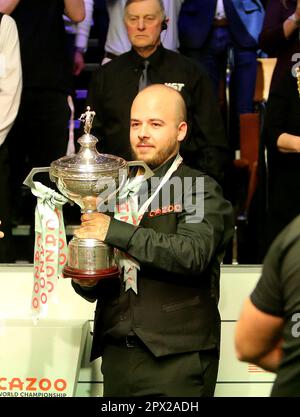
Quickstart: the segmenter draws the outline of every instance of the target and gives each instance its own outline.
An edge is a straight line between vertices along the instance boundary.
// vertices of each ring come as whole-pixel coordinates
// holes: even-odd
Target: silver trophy
[[[134,161],[128,162],[121,158],[113,155],[99,153],[96,148],[97,138],[90,133],[95,114],[88,106],[86,111],[79,119],[84,122],[84,135],[79,138],[78,142],[81,146],[77,154],[63,157],[51,163],[50,168],[34,168],[24,182],[27,185],[32,186],[32,177],[38,172],[49,172],[50,178],[65,197],[79,205],[82,213],[88,213],[95,212],[123,187],[127,179],[128,170],[129,166],[141,166],[147,171],[151,171],[143,161]],[[115,257],[115,249],[100,240],[87,238],[80,239],[74,236],[68,244],[68,260],[63,272],[64,278],[89,279],[118,278],[120,273]]]

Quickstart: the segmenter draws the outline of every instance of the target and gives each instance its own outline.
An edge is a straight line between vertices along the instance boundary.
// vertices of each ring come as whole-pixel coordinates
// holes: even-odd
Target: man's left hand
[[[110,223],[110,217],[102,213],[90,213],[88,214],[83,214],[81,217],[81,225],[79,229],[76,229],[74,233],[77,238],[90,238],[97,239],[103,241],[105,240]]]

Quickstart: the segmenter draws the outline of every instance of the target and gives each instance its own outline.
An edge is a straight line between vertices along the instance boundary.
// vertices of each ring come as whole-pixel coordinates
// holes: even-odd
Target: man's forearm
[[[297,2],[297,3],[295,11],[293,15],[288,17],[284,22],[283,25],[283,31],[286,39],[288,39],[295,31],[299,29],[300,13],[300,4],[299,0]]]
[[[82,0],[64,0],[65,9],[65,13],[73,22],[78,23],[84,20],[85,16],[85,10],[84,1]]]
[[[21,1],[19,0],[0,0],[0,11],[3,13],[7,14],[11,14],[19,3]]]
[[[300,137],[295,135],[293,135],[286,133],[282,133],[279,137],[277,141],[277,146],[279,151],[285,153],[289,152],[291,153],[300,152]]]
[[[75,41],[75,47],[80,48],[86,49],[87,47],[90,30],[92,25],[94,4],[92,0],[85,0],[84,5],[85,3],[85,19],[77,25],[77,31]]]
[[[275,372],[276,372],[279,365],[281,361],[283,352],[281,348],[277,345],[273,350],[269,352],[265,355],[253,361],[253,363],[262,368],[268,371]]]

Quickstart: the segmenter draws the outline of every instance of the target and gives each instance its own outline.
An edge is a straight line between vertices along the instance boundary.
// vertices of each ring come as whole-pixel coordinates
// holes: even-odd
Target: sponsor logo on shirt
[[[149,217],[153,217],[171,213],[175,213],[182,212],[182,205],[180,204],[170,204],[170,205],[155,209],[156,210],[151,210],[148,214]]]
[[[186,85],[183,83],[165,83],[165,85],[170,87],[173,88],[179,92],[181,92],[183,88]]]

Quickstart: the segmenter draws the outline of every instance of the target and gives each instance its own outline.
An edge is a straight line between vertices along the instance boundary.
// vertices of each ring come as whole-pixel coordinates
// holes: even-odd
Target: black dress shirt
[[[203,176],[200,172],[181,164],[172,176],[182,181],[186,178],[192,178],[192,187],[183,187],[182,204],[175,193],[170,195],[170,206],[181,203],[182,209],[177,212],[170,210],[164,211],[162,205],[161,210],[154,212],[149,210],[143,215],[139,227],[113,218],[108,230],[105,242],[131,255],[140,265],[137,282],[138,290],[137,295],[131,290],[125,291],[124,282],[101,280],[95,287],[85,288],[73,283],[76,292],[91,302],[98,300],[95,315],[94,334],[92,358],[99,356],[103,347],[103,339],[108,335],[116,340],[130,334],[136,334],[156,356],[218,348],[220,341],[220,318],[218,310],[220,266],[227,244],[233,233],[233,220],[231,204],[223,198],[220,186],[208,176]],[[197,215],[192,223],[187,220],[190,214],[190,201],[196,202],[196,198],[203,201],[203,219]],[[155,172],[155,177],[162,178],[173,161],[169,160]],[[204,182],[203,195],[196,183],[201,177]],[[158,194],[161,202],[168,185],[166,183]],[[149,196],[154,192],[149,189]]]

